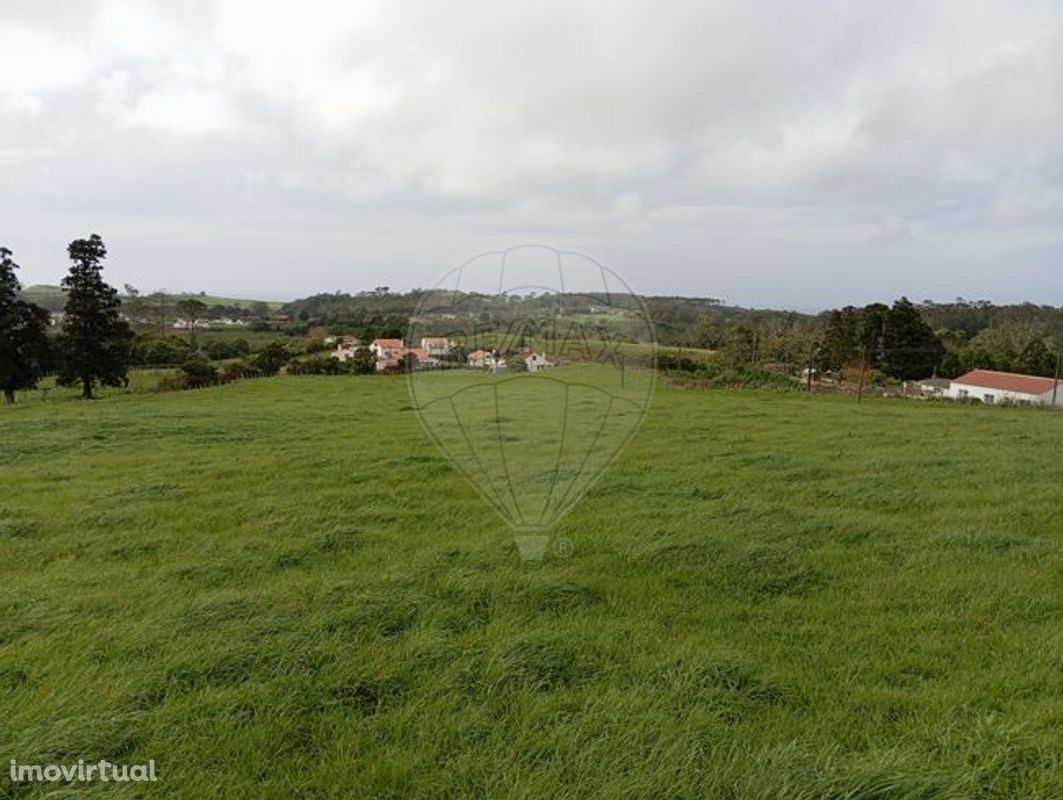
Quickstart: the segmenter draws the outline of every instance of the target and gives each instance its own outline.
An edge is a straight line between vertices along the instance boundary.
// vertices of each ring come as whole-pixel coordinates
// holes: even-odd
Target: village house
[[[378,361],[388,361],[397,359],[406,349],[405,345],[401,339],[375,339],[368,347]]]
[[[549,367],[554,365],[545,358],[544,354],[536,353],[532,353],[524,357],[524,361],[527,366],[528,372],[533,373],[540,372]]]
[[[334,339],[331,343],[326,338],[326,344],[336,344],[335,348],[330,355],[343,363],[353,358],[354,353],[358,348],[362,347],[362,343],[358,338],[342,336],[340,337],[328,337]]]
[[[905,381],[903,385],[906,395],[916,397],[930,399],[937,399],[946,397],[951,384],[950,379],[933,377],[917,380]]]
[[[957,400],[975,400],[989,404],[1045,405],[1063,406],[1063,391],[1058,386],[1058,382],[1051,378],[987,370],[973,370],[951,381],[947,396]]]
[[[420,348],[424,350],[430,357],[439,358],[446,356],[450,351],[450,344],[447,337],[423,337],[420,342]]]
[[[420,367],[433,366],[439,363],[437,359],[430,357],[427,351],[423,348],[409,348],[404,346],[399,348],[388,348],[389,357],[383,358],[378,358],[376,362],[377,371],[393,370],[400,368],[400,360],[409,355],[414,358],[414,367]]]
[[[481,349],[477,349],[469,353],[467,362],[468,366],[480,368],[487,366],[487,361],[490,357],[490,352]]]

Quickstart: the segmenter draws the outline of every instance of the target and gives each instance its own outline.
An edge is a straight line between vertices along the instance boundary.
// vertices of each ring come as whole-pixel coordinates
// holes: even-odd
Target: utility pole
[[[812,391],[813,361],[814,358],[815,343],[810,344],[807,372],[807,390],[810,394]]]
[[[866,346],[861,345],[860,350],[860,372],[858,388],[858,404],[862,403],[862,398],[865,378],[866,366]]]
[[[1059,388],[1061,368],[1061,351],[1057,351],[1052,398],[1052,406],[1055,407],[1057,403],[1058,392]]]

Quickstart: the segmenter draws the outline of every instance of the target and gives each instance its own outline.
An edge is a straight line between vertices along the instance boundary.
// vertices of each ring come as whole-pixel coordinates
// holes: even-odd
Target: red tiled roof
[[[378,347],[391,349],[394,348],[400,348],[405,347],[401,339],[375,339],[371,344]]]
[[[1054,384],[1054,379],[1028,375],[979,369],[971,371],[955,379],[955,383],[995,389],[1039,395],[1051,391]]]

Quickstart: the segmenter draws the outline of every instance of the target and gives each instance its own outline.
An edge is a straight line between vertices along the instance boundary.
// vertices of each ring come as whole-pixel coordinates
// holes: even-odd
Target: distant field
[[[572,557],[522,564],[510,531],[430,443],[417,419],[402,377],[280,377],[173,394],[117,394],[92,404],[62,397],[0,410],[0,751],[23,762],[157,761],[158,785],[89,783],[61,796],[203,798],[823,798],[1063,798],[1063,415],[1032,410],[734,391],[657,390],[650,416],[625,453],[552,533],[572,541]],[[0,798],[58,796],[55,785],[17,786],[2,778]]]
[[[60,286],[39,285],[27,286],[21,294],[28,300],[49,308],[60,309],[65,301],[65,292]],[[175,301],[186,298],[199,300],[209,306],[216,305],[227,305],[248,308],[257,301],[252,299],[230,298],[190,293],[182,293],[172,295]],[[284,305],[284,301],[261,301],[266,303],[272,310],[277,311]]]
[[[232,298],[191,293],[173,295],[177,299],[193,299],[198,300],[208,306],[220,305],[235,306],[242,308],[248,308],[254,304],[260,302],[264,302],[272,311],[276,311],[286,304],[284,301],[261,301],[252,299],[240,298]]]

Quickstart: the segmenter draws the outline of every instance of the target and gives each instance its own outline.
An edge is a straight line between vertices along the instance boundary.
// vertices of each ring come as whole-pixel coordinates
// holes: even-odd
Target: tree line
[[[127,385],[133,332],[121,316],[118,292],[103,280],[102,271],[107,252],[101,236],[92,233],[88,238],[74,240],[68,245],[67,252],[71,265],[62,283],[66,296],[62,326],[58,336],[48,336],[50,317],[46,310],[19,298],[21,288],[12,251],[0,246],[0,383],[6,404],[14,403],[16,390],[35,388],[43,376],[54,370],[58,385],[80,388],[82,398],[93,399],[97,386],[118,387]]]
[[[1051,376],[1057,368],[1063,347],[1063,309],[1026,303],[999,307],[986,301],[912,302],[903,296],[891,305],[881,303],[832,309],[819,314],[740,308],[713,298],[651,297],[645,299],[660,344],[713,351],[694,360],[681,354],[664,367],[686,371],[712,368],[727,376],[752,371],[761,378],[809,368],[851,373],[855,370],[894,379],[956,376],[976,367]],[[48,336],[48,313],[20,296],[21,288],[10,249],[0,248],[0,385],[6,402],[12,402],[18,389],[33,388],[43,375],[55,372],[60,385],[81,387],[83,397],[92,398],[96,387],[126,385],[129,365],[180,366],[186,387],[233,378],[229,373],[274,374],[296,354],[276,342],[254,356],[246,339],[197,343],[194,329],[184,338],[167,334],[168,322],[178,314],[189,320],[225,310],[236,317],[237,307],[209,307],[194,296],[176,297],[160,292],[144,295],[128,285],[124,297],[101,278],[106,249],[99,235],[71,242],[66,251],[72,266],[62,283],[64,319],[58,336]],[[354,335],[366,342],[376,338],[402,338],[423,292],[416,290],[400,293],[383,286],[356,294],[324,293],[287,303],[279,312],[288,322],[273,322],[264,302],[241,313],[256,319],[250,330],[276,330],[289,336],[322,327],[337,335]],[[515,321],[555,308],[559,295],[464,295],[460,296],[461,323],[483,329],[505,329]],[[321,353],[323,342],[306,346],[307,359],[292,361],[292,371],[322,373],[371,371],[367,354],[342,366]],[[594,300],[581,295],[560,295],[567,314],[594,315]],[[135,338],[127,320],[147,329]],[[211,361],[240,360],[217,368]]]

